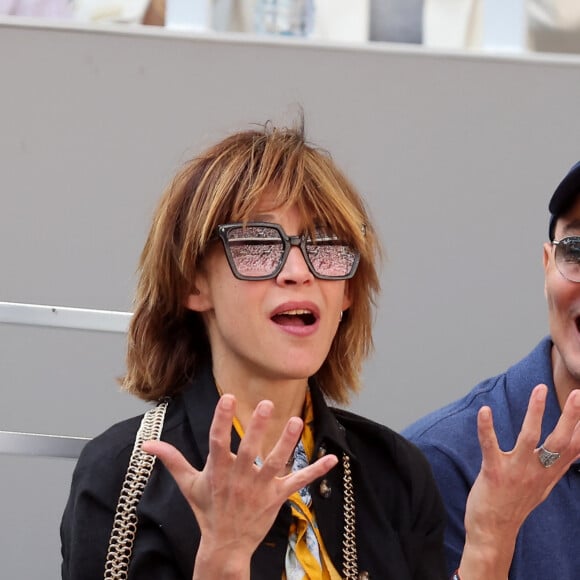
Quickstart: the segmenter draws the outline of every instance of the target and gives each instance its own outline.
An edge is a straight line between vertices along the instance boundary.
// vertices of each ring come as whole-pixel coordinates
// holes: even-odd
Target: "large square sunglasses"
[[[223,244],[228,262],[234,276],[241,280],[266,280],[275,278],[281,271],[293,246],[299,247],[310,272],[317,278],[327,280],[345,280],[354,277],[361,256],[356,249],[324,228],[317,229],[314,238],[307,234],[288,236],[278,224],[266,222],[249,222],[227,224],[217,226],[217,234]]]

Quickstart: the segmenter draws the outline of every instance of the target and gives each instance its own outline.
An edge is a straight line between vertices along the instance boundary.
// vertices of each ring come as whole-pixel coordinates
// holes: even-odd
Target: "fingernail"
[[[229,411],[233,408],[233,403],[234,405],[233,399],[231,396],[227,395],[223,395],[221,399],[221,405],[222,409]]]
[[[258,413],[261,417],[266,418],[270,416],[272,409],[272,404],[268,401],[262,401],[258,404],[257,411]]]
[[[489,408],[490,407],[484,407],[480,409],[480,415],[482,419],[486,421],[490,420],[491,416],[491,412]]]
[[[301,431],[302,427],[302,422],[299,418],[294,417],[289,420],[288,426],[288,430],[291,435],[296,435]]]

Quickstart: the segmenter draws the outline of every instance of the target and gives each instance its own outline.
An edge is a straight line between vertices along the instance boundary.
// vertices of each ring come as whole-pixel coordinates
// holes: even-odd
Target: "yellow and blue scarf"
[[[285,560],[285,571],[281,580],[341,580],[341,576],[336,570],[326,550],[311,507],[312,501],[309,489],[305,487],[291,495],[288,500],[292,513],[292,521],[289,533],[289,540]],[[311,396],[307,390],[303,415],[304,427],[301,439],[295,448],[292,468],[293,472],[302,469],[308,465],[314,454],[314,440],[313,427],[314,415]],[[243,438],[243,430],[238,420],[234,417],[234,426],[239,436]],[[256,461],[259,465],[262,461],[257,457]]]

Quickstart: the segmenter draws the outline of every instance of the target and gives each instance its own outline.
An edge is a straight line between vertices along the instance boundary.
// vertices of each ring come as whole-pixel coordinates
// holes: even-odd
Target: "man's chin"
[[[571,354],[569,353],[562,362],[562,369],[554,369],[554,380],[557,386],[562,381],[570,388],[580,388],[580,352]]]

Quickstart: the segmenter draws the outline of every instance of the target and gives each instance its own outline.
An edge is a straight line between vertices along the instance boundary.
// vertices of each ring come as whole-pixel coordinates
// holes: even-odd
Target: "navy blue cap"
[[[572,167],[560,183],[553,194],[549,203],[549,210],[551,215],[549,226],[549,239],[552,240],[554,239],[555,228],[557,219],[567,212],[571,207],[580,193],[580,160]]]

